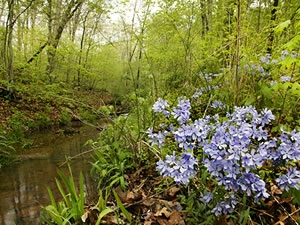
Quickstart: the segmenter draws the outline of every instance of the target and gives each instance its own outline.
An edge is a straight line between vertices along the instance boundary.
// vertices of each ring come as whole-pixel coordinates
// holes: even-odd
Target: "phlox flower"
[[[277,147],[277,151],[279,151],[282,156],[283,159],[293,160],[295,159],[294,156],[294,149],[293,149],[291,144],[283,142],[282,142],[278,148]]]
[[[272,56],[268,53],[264,56],[260,57],[260,61],[263,63],[267,64],[271,64],[270,63],[272,59]]]
[[[200,97],[203,93],[204,89],[203,91],[203,88],[198,89],[193,95],[192,98],[196,98]]]
[[[221,109],[225,108],[225,105],[220,101],[216,100],[212,102],[211,107],[216,109],[217,108]]]
[[[149,128],[146,132],[146,134],[147,134],[149,138],[149,142],[151,143],[151,146],[157,145],[159,148],[163,146],[165,142],[165,136],[169,134],[169,132],[165,131],[164,132],[160,131],[157,132],[159,133],[153,133],[153,128]]]
[[[262,112],[261,125],[264,126],[270,123],[271,120],[275,120],[275,116],[272,114],[271,110],[269,110],[265,108]]]
[[[300,143],[300,132],[296,132],[294,129],[291,133],[291,140],[296,141],[298,143]]]
[[[251,171],[249,170],[255,168],[257,165],[257,161],[261,161],[257,159],[257,156],[259,156],[259,154],[256,154],[256,152],[253,148],[250,153],[248,152],[243,152],[242,155],[241,159],[242,165],[245,169],[246,173],[247,172]]]
[[[260,127],[253,127],[253,134],[252,138],[254,138],[258,140],[259,141],[265,140],[265,142],[268,138],[268,134],[266,130],[264,130],[262,126],[258,126]]]
[[[242,106],[244,107],[234,107],[234,111],[233,113],[229,115],[229,119],[234,123],[239,124],[243,122],[246,122],[252,124],[259,124],[260,122],[260,118],[258,112],[251,106],[246,106],[248,107]]]
[[[289,51],[287,50],[283,50],[281,53],[281,59],[285,59],[289,54]]]
[[[217,216],[223,214],[232,213],[237,204],[235,193],[244,193],[248,196],[253,196],[256,202],[269,197],[266,187],[266,183],[258,175],[259,169],[267,162],[271,162],[273,167],[278,166],[285,166],[290,164],[290,162],[300,160],[300,132],[293,131],[289,132],[283,131],[279,137],[272,137],[268,132],[265,126],[269,125],[275,118],[270,110],[264,108],[260,113],[253,106],[247,106],[235,107],[232,113],[227,112],[226,118],[215,115],[208,116],[191,121],[191,105],[189,100],[180,98],[171,113],[167,109],[169,106],[167,101],[160,99],[154,104],[153,109],[156,113],[162,113],[166,116],[172,115],[176,121],[169,118],[171,123],[166,125],[160,124],[160,131],[154,132],[152,127],[146,131],[151,145],[155,145],[160,148],[165,144],[166,136],[173,139],[178,149],[182,150],[181,154],[174,153],[166,156],[165,160],[161,159],[157,162],[157,169],[163,177],[172,177],[177,184],[186,184],[197,174],[198,156],[209,174],[210,178],[214,179],[220,187],[218,189],[219,194],[224,193],[229,193],[222,201],[218,202],[212,211]],[[290,166],[286,173],[281,175],[275,180],[280,188],[287,190],[291,188],[300,189],[300,171]],[[213,197],[211,192],[207,192],[199,199],[205,204],[210,203]],[[221,102],[214,102],[212,107],[221,107]],[[208,91],[213,87],[202,88],[201,92]],[[197,151],[199,155],[194,156],[191,151]]]
[[[291,76],[281,76],[280,79],[282,82],[287,82],[291,81],[292,77],[291,79]]]
[[[272,86],[278,83],[276,82],[278,81],[270,81],[270,86]]]
[[[173,169],[169,167],[168,163],[160,159],[156,164],[157,165],[156,169],[160,172],[161,175],[165,176],[169,176],[173,173],[172,172]]]
[[[258,200],[259,200],[264,197],[269,197],[269,193],[268,195],[265,185],[265,182],[262,180],[260,178],[257,174],[249,173],[245,172],[247,173],[242,173],[238,180],[238,184],[242,191],[246,192],[248,196],[251,196],[254,192],[257,199]]]
[[[203,194],[201,193],[200,201],[204,203],[204,205],[206,205],[213,199],[213,195],[212,192],[208,191],[204,191],[206,192]]]
[[[164,100],[160,98],[158,98],[158,100],[154,103],[153,107],[153,111],[156,113],[161,113],[168,117],[170,114],[170,112],[165,108],[169,107],[168,101],[166,100]]]
[[[193,156],[192,153],[188,152],[184,152],[180,157],[177,156],[175,152],[174,151],[172,155],[168,155],[166,156],[166,160],[164,161],[160,159],[157,163],[157,167],[156,168],[160,173],[163,176],[167,176],[173,178],[176,183],[178,183],[187,184],[191,178],[195,176],[197,172],[195,168],[198,163],[198,159]]]
[[[191,108],[190,101],[185,99],[178,99],[178,104],[176,108],[174,106],[172,114],[174,117],[174,118],[178,120],[180,124],[182,124],[189,120],[190,116],[190,111],[189,111]]]
[[[280,175],[276,180],[277,183],[280,188],[287,191],[291,188],[300,189],[299,183],[300,181],[300,171],[299,171],[294,167],[290,167],[287,171],[287,173],[285,174]]]
[[[232,213],[235,208],[237,204],[237,199],[235,195],[234,194],[230,194],[230,195],[225,197],[224,201],[218,202],[215,208],[213,208],[212,212],[217,216],[224,214]]]

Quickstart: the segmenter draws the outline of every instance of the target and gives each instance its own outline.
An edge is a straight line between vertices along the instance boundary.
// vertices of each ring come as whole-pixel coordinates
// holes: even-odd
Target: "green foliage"
[[[186,222],[190,222],[192,224],[196,224],[207,225],[212,224],[217,220],[216,216],[212,214],[210,210],[208,209],[209,207],[202,203],[199,199],[201,196],[201,192],[205,189],[209,187],[209,186],[214,184],[212,182],[209,178],[208,173],[204,167],[203,167],[201,168],[200,169],[201,173],[200,171],[201,176],[199,178],[199,184],[190,184],[189,187],[188,194],[184,193],[180,195],[180,199],[181,203],[184,205],[184,212],[186,212],[188,216],[187,217]]]
[[[70,174],[68,178],[59,170],[57,171],[60,179],[55,179],[57,187],[62,198],[62,200],[57,203],[56,202],[52,192],[49,188],[47,188],[48,192],[51,202],[51,204],[47,206],[43,209],[41,220],[47,224],[55,224],[59,225],[66,224],[83,224],[81,217],[84,213],[84,202],[85,198],[84,187],[84,179],[82,173],[80,173],[79,182],[79,193],[77,193],[77,189],[70,165],[68,163],[69,172]]]
[[[9,120],[8,119],[8,123],[11,129],[10,134],[10,135],[15,141],[20,140],[24,138],[25,130],[26,132],[26,127],[25,122],[26,124],[26,118],[22,113],[22,112],[15,110],[13,114]]]
[[[84,107],[80,107],[79,109],[80,115],[83,120],[91,121],[95,121],[97,118],[97,114],[93,112],[92,112],[88,109]]]
[[[0,131],[0,168],[4,165],[6,164],[8,158],[10,158],[15,151],[15,148],[13,146],[15,143],[15,141],[8,139],[4,133]]]
[[[285,191],[282,196],[285,198],[290,198],[291,196],[293,200],[291,201],[295,204],[299,206],[300,204],[300,190],[294,189],[296,188],[292,188],[288,191]]]
[[[59,120],[60,125],[65,125],[69,122],[71,121],[71,117],[69,113],[67,111],[63,111],[61,114],[61,116]]]
[[[96,111],[100,114],[104,116],[102,117],[107,117],[114,114],[115,112],[114,107],[111,105],[107,106],[102,106]]]
[[[130,154],[122,149],[117,147],[115,143],[115,147],[103,147],[97,150],[94,150],[95,154],[95,162],[91,164],[93,165],[92,173],[97,173],[99,177],[98,186],[102,188],[106,186],[112,187],[116,185],[120,185],[124,190],[126,186],[124,175],[126,170],[131,168],[130,161]]]
[[[105,188],[105,194],[103,194],[103,192],[100,188],[99,193],[99,198],[97,204],[97,208],[100,213],[99,212],[98,218],[96,224],[96,225],[100,224],[101,221],[103,217],[112,212],[114,212],[115,211],[111,208],[107,207],[107,203],[109,196],[111,188]]]
[[[93,143],[92,147],[93,147],[95,153],[93,166],[92,171],[93,173],[97,173],[99,177],[99,181],[98,186],[102,188],[108,186],[112,187],[116,185],[120,185],[125,190],[126,184],[124,177],[125,171],[133,167],[132,160],[133,156],[131,150],[127,149],[122,136],[123,128],[125,122],[124,117],[114,120],[117,124],[123,127],[119,127],[115,124],[116,125],[108,124],[104,132],[100,134],[98,141]]]

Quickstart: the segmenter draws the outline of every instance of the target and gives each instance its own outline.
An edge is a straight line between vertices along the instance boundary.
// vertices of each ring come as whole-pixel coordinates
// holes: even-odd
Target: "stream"
[[[80,132],[72,135],[57,134],[53,131],[44,131],[30,137],[35,147],[22,151],[17,157],[17,161],[11,165],[0,169],[0,224],[3,225],[34,225],[40,223],[40,216],[43,206],[50,204],[50,200],[47,191],[46,187],[50,187],[56,199],[61,199],[60,195],[55,183],[55,177],[58,177],[57,172],[58,168],[68,176],[68,166],[65,162],[67,157],[72,157],[90,149],[90,147],[82,147],[87,140],[96,138],[99,132],[93,127],[73,125],[73,129]],[[70,163],[75,181],[78,184],[80,170],[84,174],[85,191],[87,194],[86,200],[90,203],[97,201],[97,193],[96,182],[90,175],[90,171],[91,167],[90,163],[91,159],[83,154],[84,156],[73,158]]]

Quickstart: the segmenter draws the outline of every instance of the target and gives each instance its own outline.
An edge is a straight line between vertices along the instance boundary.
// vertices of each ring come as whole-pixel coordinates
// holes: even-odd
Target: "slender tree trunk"
[[[61,19],[58,23],[57,27],[53,33],[53,31],[52,14],[53,16],[52,7],[52,0],[48,0],[49,8],[49,14],[48,19],[49,17],[48,26],[49,33],[48,36],[48,65],[46,69],[46,74],[48,75],[50,83],[53,83],[56,78],[53,75],[55,64],[56,51],[63,31],[65,27],[68,22],[73,16],[74,14],[80,7],[84,2],[84,0],[75,1],[73,0],[68,4],[66,9],[63,13]]]
[[[77,85],[80,86],[81,76],[81,72],[82,56],[84,46],[84,42],[86,33],[86,23],[88,16],[90,12],[88,11],[85,16],[83,22],[83,27],[80,43],[80,50],[78,58],[78,62],[77,79]]]
[[[208,2],[204,1],[201,1],[200,4],[202,10],[201,14],[202,24],[202,37],[204,38],[206,34],[209,30],[208,17]]]
[[[235,103],[236,105],[239,101],[239,94],[240,84],[239,69],[240,51],[240,46],[241,28],[241,0],[237,0],[237,15],[236,34],[236,45],[235,50],[236,48],[235,55],[235,62],[234,66],[235,70],[234,69],[235,85],[235,90],[236,88],[235,95]]]
[[[10,0],[8,3],[8,8],[9,10],[6,25],[5,39],[4,46],[5,67],[6,69],[6,80],[11,84],[13,83],[14,76],[13,71],[13,48],[12,44],[13,40],[14,17],[14,4],[15,4],[14,0]],[[8,86],[9,90],[12,93],[11,85]]]
[[[261,16],[261,0],[258,0],[258,5],[259,3],[258,7],[258,11],[257,24],[257,31],[259,34],[260,30]]]
[[[274,38],[274,29],[273,29],[275,25],[277,10],[279,4],[279,0],[274,0],[273,5],[271,12],[271,29],[268,39],[267,53],[271,55],[272,54]]]

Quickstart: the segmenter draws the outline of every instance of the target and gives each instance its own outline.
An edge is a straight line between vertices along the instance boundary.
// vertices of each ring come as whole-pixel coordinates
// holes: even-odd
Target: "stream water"
[[[3,225],[34,225],[40,223],[40,215],[43,206],[50,204],[50,202],[46,187],[50,187],[57,199],[61,199],[55,183],[55,177],[58,177],[57,173],[57,169],[61,170],[68,176],[68,168],[65,162],[66,156],[71,157],[80,154],[90,148],[82,146],[88,139],[96,138],[99,132],[94,128],[85,126],[75,128],[81,132],[68,136],[61,134],[59,135],[51,131],[47,131],[34,135],[31,138],[35,147],[24,151],[18,155],[18,161],[9,166],[0,169],[0,224]],[[71,160],[71,166],[74,178],[78,184],[80,170],[82,171],[85,179],[85,190],[87,194],[87,201],[90,203],[96,201],[97,191],[95,182],[90,175],[90,158],[81,156]]]

